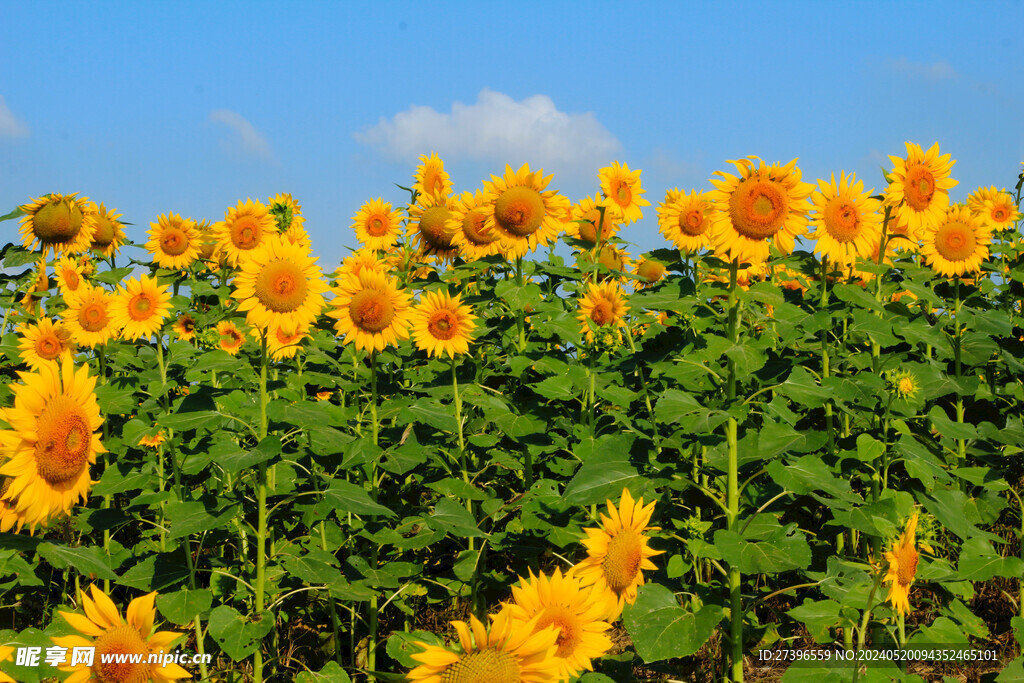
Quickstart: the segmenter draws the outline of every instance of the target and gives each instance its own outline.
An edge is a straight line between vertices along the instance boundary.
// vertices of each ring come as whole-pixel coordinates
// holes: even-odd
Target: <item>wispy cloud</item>
[[[893,71],[929,81],[951,80],[958,77],[958,73],[948,62],[941,60],[930,63],[923,63],[911,62],[904,57],[894,60],[889,60],[888,66]]]
[[[18,138],[27,137],[30,133],[28,126],[18,119],[6,104],[4,96],[0,96],[0,138]]]
[[[211,122],[224,124],[234,132],[237,136],[233,141],[223,140],[221,145],[228,151],[241,151],[248,155],[254,156],[268,161],[274,157],[269,143],[265,136],[259,131],[246,119],[236,112],[225,109],[218,109],[210,112],[209,118]]]
[[[597,167],[607,165],[621,150],[621,143],[590,113],[571,114],[560,111],[549,96],[536,95],[517,101],[500,92],[483,89],[474,104],[453,103],[450,112],[439,112],[428,106],[414,106],[355,134],[355,139],[396,160],[408,161],[433,150],[447,160],[463,159],[516,164],[524,161],[537,166],[553,166],[568,170],[587,169],[592,173]]]

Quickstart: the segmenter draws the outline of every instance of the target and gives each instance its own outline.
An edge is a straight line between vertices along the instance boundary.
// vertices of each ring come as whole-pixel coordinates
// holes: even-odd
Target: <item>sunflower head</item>
[[[630,224],[642,218],[642,206],[649,206],[651,202],[641,197],[647,191],[642,189],[640,180],[641,170],[630,171],[628,165],[614,161],[611,166],[599,169],[599,178],[603,196],[609,201],[609,206],[613,207],[624,224]]]
[[[182,313],[178,318],[174,324],[173,329],[179,338],[184,341],[192,341],[196,335],[196,322],[193,316],[188,313]]]
[[[395,244],[401,233],[400,227],[402,216],[399,210],[392,210],[391,202],[385,202],[380,198],[365,203],[352,219],[354,221],[352,227],[355,231],[357,238],[366,248],[373,250],[387,250]]]
[[[709,235],[714,216],[713,205],[707,193],[692,190],[688,196],[677,189],[667,190],[665,201],[658,205],[657,210],[660,232],[679,250],[689,254],[699,251],[709,246]]]
[[[95,212],[95,230],[90,247],[94,251],[106,257],[110,257],[116,254],[121,245],[125,242],[126,237],[123,224],[118,219],[122,216],[114,209],[107,209],[102,202]]]
[[[364,269],[356,276],[348,276],[339,283],[328,315],[336,319],[335,326],[336,333],[344,336],[344,343],[355,343],[357,349],[381,351],[386,345],[397,345],[398,341],[409,337],[409,294],[399,288],[396,279],[375,270]]]
[[[619,208],[609,199],[596,194],[593,198],[586,197],[571,207],[569,220],[565,227],[567,234],[590,245],[594,245],[616,235],[619,229]]]
[[[217,247],[229,265],[236,267],[244,254],[259,247],[268,236],[277,232],[277,225],[274,217],[262,202],[247,199],[244,203],[239,201],[236,206],[228,209],[224,220],[216,225]]]
[[[488,212],[487,205],[490,200],[489,196],[479,189],[474,192],[465,192],[454,200],[450,219],[445,231],[451,235],[452,245],[457,248],[463,259],[469,262],[502,253],[501,234],[493,227],[493,213]]]
[[[301,205],[288,193],[279,193],[268,199],[267,205],[269,213],[274,217],[277,229],[279,233],[283,233],[294,227],[301,227],[305,220],[301,215]]]
[[[218,337],[217,346],[221,349],[234,356],[238,354],[245,340],[245,336],[235,323],[229,320],[225,320],[218,323],[216,327],[216,336]]]
[[[914,233],[933,227],[940,222],[949,204],[948,190],[959,182],[949,177],[954,163],[950,154],[940,155],[938,142],[926,151],[918,144],[906,142],[907,155],[905,159],[889,156],[895,167],[888,175],[890,183],[885,192],[885,203],[893,207],[897,221],[907,224],[910,231]]]
[[[851,265],[859,258],[868,258],[881,239],[881,226],[880,201],[871,198],[872,190],[864,191],[863,182],[857,180],[855,174],[842,172],[838,184],[833,174],[830,182],[818,180],[819,187],[810,197],[816,213],[811,221],[816,230],[808,236],[816,240],[814,251],[834,262]]]
[[[941,220],[927,228],[923,233],[920,251],[934,271],[946,277],[961,276],[967,274],[980,272],[982,263],[988,258],[991,239],[991,229],[966,207],[955,205],[945,211]]]
[[[21,232],[24,246],[29,249],[33,249],[38,245],[44,255],[51,251],[56,254],[76,254],[87,250],[91,245],[96,228],[96,215],[95,206],[85,198],[76,198],[77,192],[69,195],[53,194],[40,197],[21,207],[25,215],[21,220]]]
[[[54,363],[74,352],[74,343],[71,330],[62,322],[43,318],[38,324],[27,324],[18,328],[20,336],[19,348],[23,359],[33,370],[38,370],[42,365]]]
[[[235,279],[232,297],[240,302],[238,310],[246,312],[248,325],[265,330],[277,326],[291,332],[307,327],[314,322],[324,303],[323,294],[328,288],[314,259],[304,248],[273,234],[262,246],[248,254],[241,263],[241,271]]]
[[[73,338],[79,344],[92,348],[105,343],[120,332],[113,320],[112,306],[113,298],[104,289],[84,283],[79,290],[66,296],[68,311],[64,314],[65,322]]]
[[[415,243],[421,255],[436,257],[443,261],[453,258],[458,252],[453,240],[455,234],[450,229],[453,216],[454,200],[446,196],[430,194],[423,194],[418,197],[417,202],[408,208],[410,222],[409,227],[415,237]]]
[[[664,263],[655,259],[643,258],[635,266],[634,273],[639,279],[639,286],[643,287],[650,286],[660,281],[665,277],[666,267]]]
[[[169,312],[171,296],[168,285],[159,285],[157,279],[144,274],[140,279],[130,279],[115,296],[111,311],[112,323],[121,331],[124,338],[134,340],[155,334],[161,329],[164,319]]]
[[[157,223],[150,223],[151,228],[148,232],[149,239],[146,244],[147,251],[153,255],[153,262],[163,268],[182,270],[188,268],[199,256],[201,241],[200,234],[193,219],[184,219],[175,212],[159,215]]]
[[[618,338],[619,328],[625,325],[625,316],[628,311],[628,306],[625,301],[625,296],[618,282],[611,280],[602,282],[589,284],[587,289],[579,304],[579,313],[577,317],[581,324],[581,331],[591,343],[595,340],[595,332],[611,332]]]
[[[891,373],[888,379],[891,393],[898,398],[903,399],[910,399],[916,396],[919,390],[919,384],[916,376],[911,370],[902,370]]]
[[[532,173],[527,163],[514,172],[508,165],[503,177],[493,176],[491,182],[485,182],[484,191],[490,194],[492,201],[487,207],[488,214],[492,217],[494,228],[501,237],[504,251],[511,257],[519,257],[551,242],[565,227],[565,220],[569,212],[569,200],[555,191],[545,190],[553,176],[544,177],[542,168]]]
[[[445,354],[453,358],[457,354],[466,353],[475,327],[476,316],[472,315],[472,307],[462,304],[461,293],[451,297],[447,292],[426,292],[422,295],[420,305],[415,308],[411,315],[412,334],[417,347],[427,352],[429,356]]]
[[[452,185],[449,174],[444,169],[444,164],[435,151],[428,155],[420,155],[420,164],[415,171],[412,189],[421,195],[428,195],[440,197],[446,197],[451,193]]]
[[[898,612],[905,615],[910,612],[909,593],[911,585],[915,578],[919,560],[919,556],[916,546],[915,537],[918,521],[918,516],[915,512],[910,518],[903,533],[893,541],[885,556],[889,566],[882,580],[891,584],[887,599]]]

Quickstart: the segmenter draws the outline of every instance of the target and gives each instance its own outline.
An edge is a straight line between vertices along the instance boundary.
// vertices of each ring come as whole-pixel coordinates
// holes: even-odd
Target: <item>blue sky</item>
[[[1024,30],[1023,3],[528,3],[17,3],[4,0],[0,33],[0,214],[45,192],[78,192],[121,210],[136,242],[163,211],[218,221],[239,200],[289,192],[300,202],[322,266],[332,268],[356,243],[350,220],[365,200],[378,197],[401,203],[420,154],[438,151],[459,191],[475,189],[492,174],[525,162],[555,175],[551,186],[575,201],[598,190],[596,172],[614,159],[640,169],[651,207],[622,236],[636,244],[634,253],[664,246],[653,209],[669,187],[711,189],[708,179],[715,170],[733,170],[725,161],[749,155],[785,162],[797,156],[806,181],[850,170],[878,189],[888,155],[905,155],[904,141],[939,145],[956,159],[954,201],[981,186],[1012,187],[1024,156],[1024,64],[1019,38]],[[7,222],[0,242],[16,240],[16,222]]]

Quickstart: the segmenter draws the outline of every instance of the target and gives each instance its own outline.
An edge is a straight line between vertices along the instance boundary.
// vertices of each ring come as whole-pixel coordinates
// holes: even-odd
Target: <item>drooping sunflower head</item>
[[[62,358],[74,352],[74,343],[71,332],[63,322],[59,321],[55,322],[47,318],[43,318],[36,324],[28,323],[18,328],[19,337],[19,348],[23,361],[28,364],[31,369],[38,370],[41,366],[56,363]]]
[[[444,169],[444,164],[435,151],[428,155],[421,155],[419,159],[421,163],[417,168],[414,175],[414,182],[412,189],[421,195],[427,195],[445,198],[450,194],[453,186],[449,175]]]
[[[280,361],[295,357],[302,348],[302,341],[310,336],[308,327],[301,327],[292,332],[280,327],[271,327],[266,333],[267,349],[271,359],[275,361]],[[252,330],[253,336],[259,337],[260,331]]]
[[[671,189],[667,191],[665,200],[656,209],[659,221],[659,231],[678,249],[687,254],[695,253],[708,247],[710,243],[709,236],[714,216],[713,205],[707,193],[692,190],[688,196],[677,189]]]
[[[85,284],[84,275],[84,268],[78,259],[71,257],[64,257],[57,260],[53,267],[60,291],[65,298],[70,294],[79,290],[82,285]]]
[[[185,219],[175,212],[159,215],[157,223],[150,223],[151,229],[147,232],[149,239],[145,245],[148,252],[153,255],[153,262],[163,268],[178,270],[186,269],[199,258],[201,243],[200,234],[193,219]]]
[[[227,320],[221,320],[216,327],[216,332],[219,339],[217,343],[218,347],[233,356],[238,354],[245,340],[245,335],[233,321]]]
[[[170,310],[170,294],[168,285],[159,285],[157,279],[144,274],[140,279],[132,279],[126,282],[116,295],[111,310],[111,315],[114,325],[121,330],[122,338],[134,340],[155,334],[161,329],[163,322]]]
[[[487,205],[490,200],[489,195],[478,189],[474,192],[466,192],[453,200],[450,218],[445,231],[451,235],[451,242],[465,261],[470,262],[502,253],[503,244],[500,233],[493,228],[493,212],[488,212]]]
[[[391,202],[384,202],[381,197],[364,204],[353,218],[353,228],[358,239],[364,247],[373,250],[386,250],[392,247],[397,241],[401,234],[401,225],[402,215],[400,210],[392,210]]]
[[[196,322],[194,317],[189,313],[184,313],[179,315],[172,328],[180,340],[187,341],[191,341],[195,339],[196,335]]]
[[[450,622],[458,634],[459,644],[453,648],[417,643],[424,650],[411,656],[421,664],[408,673],[407,678],[410,683],[545,683],[557,680],[561,663],[553,656],[556,650],[557,630],[552,626],[534,632],[536,618],[525,625],[512,621],[508,608],[491,617],[489,627],[471,615],[469,624],[459,621]]]
[[[548,244],[565,228],[565,220],[569,212],[569,199],[552,190],[545,190],[553,176],[544,177],[542,168],[533,173],[525,163],[517,172],[507,165],[504,177],[492,176],[492,180],[484,183],[484,189],[492,198],[492,202],[485,207],[503,243],[503,250],[510,257],[517,258]]]
[[[344,335],[344,343],[354,343],[359,350],[381,350],[388,345],[397,345],[399,340],[409,337],[409,315],[410,295],[399,287],[395,279],[383,273],[364,268],[357,276],[351,276],[341,281],[334,291],[335,295],[328,316],[336,319],[334,327],[338,335]]]
[[[593,585],[598,594],[604,594],[614,606],[610,619],[616,619],[625,603],[631,604],[636,601],[638,587],[644,584],[643,569],[652,570],[657,569],[649,558],[662,553],[649,547],[645,532],[659,529],[649,525],[655,503],[644,506],[642,497],[635,502],[627,489],[624,488],[619,507],[615,507],[611,501],[607,501],[608,516],[601,514],[601,528],[584,528],[587,538],[582,541],[588,552],[588,557],[576,565],[571,572],[585,586]]]
[[[23,245],[28,249],[34,249],[38,245],[44,256],[52,251],[56,254],[78,254],[90,248],[96,228],[96,216],[95,207],[85,198],[76,198],[77,193],[66,195],[56,194],[41,196],[20,208],[26,215],[22,217],[20,230],[23,240]]]
[[[592,668],[591,660],[600,658],[612,648],[612,642],[606,633],[611,627],[604,617],[614,609],[606,595],[595,592],[594,587],[583,587],[579,578],[562,574],[561,570],[556,568],[550,576],[542,573],[538,578],[531,571],[528,579],[519,576],[519,584],[512,588],[513,600],[507,607],[517,628],[523,628],[532,621],[534,632],[551,627],[556,628],[558,633],[554,657],[559,660],[559,680],[569,680]]]
[[[570,216],[564,227],[567,234],[592,246],[616,235],[619,230],[620,211],[618,206],[609,198],[596,194],[593,198],[586,197],[570,207]]]
[[[994,186],[987,188],[980,188],[967,197],[967,205],[975,213],[979,215],[980,220],[995,232],[1010,230],[1020,218],[1021,214],[1011,194],[1004,189],[999,190]]]
[[[301,214],[301,205],[294,199],[290,193],[279,193],[268,199],[267,205],[269,213],[274,217],[278,232],[283,233],[294,227],[302,227],[304,220]]]
[[[966,207],[955,205],[946,210],[941,220],[923,232],[920,251],[934,271],[946,277],[962,276],[968,273],[980,272],[982,262],[989,257],[989,245],[991,241],[991,229]]]
[[[447,292],[424,292],[421,296],[421,303],[412,311],[410,320],[414,342],[418,348],[427,352],[429,356],[440,356],[445,354],[453,358],[457,354],[467,353],[476,323],[471,307],[462,304],[461,293],[451,297]]]
[[[86,647],[95,649],[91,667],[83,662],[59,666],[61,671],[73,672],[68,681],[97,681],[105,683],[165,683],[183,678],[191,678],[191,674],[177,664],[150,663],[150,655],[168,651],[173,643],[182,637],[182,633],[154,630],[156,591],[130,601],[124,618],[110,598],[94,583],[88,594],[80,590],[79,602],[85,614],[60,611],[59,613],[79,634],[52,638],[54,645],[69,649]],[[136,657],[114,657],[110,655],[127,655]],[[124,660],[138,659],[137,663]]]
[[[241,262],[240,271],[234,281],[233,298],[239,301],[239,311],[247,312],[247,324],[264,330],[273,327],[280,327],[291,333],[308,326],[314,322],[324,303],[323,293],[328,289],[314,258],[305,249],[274,234],[259,248],[248,253]]]
[[[724,260],[754,263],[762,263],[768,258],[770,241],[785,255],[792,251],[796,237],[804,232],[810,203],[807,199],[814,187],[801,181],[802,174],[796,166],[796,158],[784,166],[779,164],[766,165],[757,157],[753,156],[746,159],[732,161],[740,174],[736,176],[720,171],[709,181],[718,189],[708,194],[717,209],[710,237],[715,250]]]
[[[268,235],[276,233],[277,225],[274,217],[263,203],[247,199],[244,203],[239,201],[236,207],[229,208],[226,213],[225,220],[215,225],[217,237],[217,246],[227,263],[233,267],[237,266],[243,254],[259,247]]]
[[[459,252],[453,241],[454,233],[449,229],[455,203],[451,197],[431,194],[424,194],[419,196],[416,203],[408,207],[409,221],[409,228],[414,237],[414,243],[422,256],[435,256],[443,262],[452,259]]]
[[[159,448],[165,441],[165,437],[163,432],[158,430],[154,433],[141,435],[138,442],[138,444],[150,448]]]
[[[0,498],[20,515],[30,530],[45,524],[54,517],[69,512],[72,505],[85,499],[91,483],[88,469],[96,460],[97,453],[105,452],[98,432],[103,422],[94,392],[95,378],[89,377],[87,364],[77,368],[67,359],[60,363],[42,365],[35,373],[22,373],[22,384],[9,385],[15,396],[14,407],[1,410],[0,414],[12,429],[0,431],[0,478],[6,477],[10,479]]]
[[[665,276],[666,271],[666,267],[663,262],[649,258],[643,258],[637,262],[633,272],[640,280],[635,284],[641,288],[651,286],[662,280]]]
[[[885,558],[888,563],[888,569],[882,581],[891,583],[887,599],[898,612],[904,615],[910,613],[909,593],[911,585],[915,579],[919,558],[915,538],[918,521],[918,516],[915,512],[910,518],[903,533],[892,544],[889,550],[885,554]]]
[[[642,219],[642,206],[649,206],[650,202],[641,196],[647,191],[642,189],[640,180],[641,170],[630,171],[628,165],[614,161],[611,166],[599,169],[599,179],[603,195],[617,211],[619,219],[627,225]]]
[[[114,256],[125,241],[126,237],[123,224],[118,220],[122,215],[114,209],[107,210],[103,202],[95,212],[95,229],[90,247],[94,251],[106,257]]]
[[[619,328],[625,325],[625,316],[628,311],[628,306],[625,301],[625,296],[618,281],[608,280],[603,282],[589,284],[584,295],[580,300],[578,318],[581,324],[581,333],[592,343],[595,339],[595,332],[613,332],[617,338],[619,332]]]
[[[885,192],[885,204],[892,206],[897,220],[908,225],[909,230],[915,233],[934,226],[940,222],[949,204],[948,190],[959,182],[949,177],[954,163],[950,154],[940,155],[937,141],[926,153],[918,144],[906,142],[907,155],[906,159],[890,156],[895,168],[889,173],[890,183]]]
[[[842,171],[838,185],[833,173],[830,183],[819,179],[819,186],[810,197],[815,210],[811,224],[816,228],[808,237],[816,240],[814,252],[835,262],[846,264],[855,263],[858,258],[868,258],[881,239],[881,226],[880,201],[871,198],[872,190],[864,191],[862,182],[852,173],[848,176]]]
[[[65,323],[70,331],[73,340],[80,345],[92,348],[105,343],[118,335],[119,329],[113,321],[112,308],[113,297],[101,288],[85,284],[80,289],[66,297],[68,309],[64,314]]]

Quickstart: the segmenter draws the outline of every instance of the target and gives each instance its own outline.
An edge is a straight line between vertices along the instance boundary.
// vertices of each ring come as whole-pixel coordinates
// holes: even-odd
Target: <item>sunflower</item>
[[[966,207],[955,205],[946,211],[943,218],[933,226],[925,230],[920,251],[934,271],[946,277],[962,276],[966,273],[980,273],[982,262],[989,257],[989,245],[991,241],[991,229]]]
[[[292,333],[280,327],[272,327],[266,332],[267,348],[269,356],[273,361],[280,361],[292,358],[300,351],[302,341],[310,336],[308,327],[301,327]],[[254,330],[250,333],[255,337],[259,338],[261,332]]]
[[[451,242],[465,261],[470,262],[502,253],[502,243],[501,236],[493,227],[493,212],[488,213],[487,206],[490,196],[478,189],[474,192],[464,192],[460,197],[456,197],[452,203],[451,215],[446,226],[446,234],[451,235]]]
[[[187,312],[179,315],[172,328],[179,338],[184,341],[191,341],[195,339],[196,335],[196,322],[193,316]]]
[[[880,202],[870,197],[873,191],[863,191],[863,181],[857,181],[854,172],[847,176],[843,171],[838,186],[833,173],[830,182],[818,179],[819,188],[810,196],[816,212],[811,222],[817,228],[808,237],[816,240],[814,252],[832,261],[846,264],[853,263],[859,258],[868,258],[881,239],[881,227]]]
[[[446,196],[430,194],[419,195],[416,203],[408,207],[409,222],[409,230],[415,234],[415,243],[421,255],[434,256],[443,262],[451,259],[459,252],[453,241],[454,233],[449,231],[450,220],[453,216],[454,199]]]
[[[939,146],[937,142],[925,153],[918,144],[906,142],[907,159],[889,156],[895,167],[889,174],[890,183],[885,192],[885,204],[892,206],[897,220],[907,225],[912,234],[940,223],[949,205],[948,190],[959,183],[949,177],[953,163],[950,154],[939,156]]]
[[[1011,229],[1021,216],[1020,212],[1011,194],[1004,189],[998,191],[994,185],[988,188],[981,188],[967,197],[968,207],[974,212],[979,215],[983,223],[987,224],[992,231],[1005,231]]]
[[[679,250],[688,254],[696,252],[708,247],[710,243],[709,236],[714,214],[713,205],[707,193],[692,191],[688,196],[677,189],[667,190],[665,201],[658,205],[657,210],[659,225],[659,231]]]
[[[392,210],[391,202],[384,202],[381,197],[364,204],[352,218],[354,222],[352,226],[359,241],[367,248],[378,250],[386,250],[395,244],[401,233],[401,224],[402,216],[399,210]]]
[[[421,165],[417,167],[414,176],[415,182],[411,188],[421,195],[429,195],[441,197],[446,197],[451,193],[452,185],[449,174],[444,169],[444,163],[434,151],[428,156],[423,154],[419,157]]]
[[[23,245],[30,250],[39,245],[44,256],[52,250],[54,254],[77,254],[90,248],[96,228],[94,206],[85,198],[76,198],[77,193],[66,195],[53,193],[33,200],[20,208],[26,215],[22,218],[20,231],[23,239]]]
[[[611,608],[605,596],[595,595],[592,587],[583,589],[577,577],[563,576],[559,568],[550,577],[544,574],[536,578],[531,570],[529,580],[519,576],[519,585],[512,588],[513,601],[508,608],[517,628],[525,628],[526,624],[533,622],[534,632],[553,626],[558,629],[557,649],[553,656],[559,663],[558,679],[566,682],[586,670],[593,670],[591,660],[602,657],[612,648],[612,642],[606,633],[611,627],[604,618]]]
[[[238,310],[247,313],[247,324],[265,330],[271,327],[280,327],[292,333],[313,323],[324,304],[323,292],[328,290],[315,259],[303,248],[273,235],[259,248],[248,253],[234,282],[232,297],[240,302]]]
[[[707,194],[717,207],[710,237],[716,251],[726,260],[755,263],[763,262],[768,258],[769,246],[767,239],[771,239],[782,253],[792,252],[796,236],[804,232],[810,203],[807,199],[813,189],[812,184],[801,182],[801,172],[796,166],[796,159],[781,167],[778,163],[767,166],[756,155],[746,159],[728,161],[738,167],[739,177],[718,170],[714,174],[722,177],[709,180],[718,189]]]
[[[625,603],[631,604],[636,601],[638,587],[644,584],[643,569],[653,570],[657,568],[648,558],[663,553],[648,547],[648,538],[643,532],[659,529],[648,525],[655,506],[654,501],[644,508],[642,496],[635,503],[628,489],[624,489],[618,510],[609,499],[607,505],[609,516],[601,515],[601,528],[585,528],[587,538],[582,541],[588,552],[588,557],[573,568],[571,574],[579,578],[583,585],[593,585],[596,593],[607,595],[613,606],[609,615],[611,619],[617,618]]]
[[[617,282],[609,280],[601,283],[591,283],[579,304],[580,313],[577,317],[581,324],[581,333],[585,335],[588,341],[593,342],[595,338],[595,328],[608,328],[618,334],[618,328],[625,325],[624,317],[628,310],[621,287]]]
[[[598,173],[603,196],[611,201],[611,205],[615,207],[619,218],[627,225],[642,219],[642,206],[651,206],[649,201],[640,196],[647,191],[642,189],[640,180],[641,170],[630,171],[628,165],[614,161],[611,166],[600,169]]]
[[[909,594],[910,587],[914,580],[918,564],[919,557],[915,544],[915,537],[918,520],[918,516],[915,512],[909,519],[904,532],[893,543],[891,549],[884,554],[888,564],[888,569],[882,581],[891,583],[887,599],[900,614],[906,614],[910,612]]]
[[[298,246],[308,252],[312,251],[312,240],[301,224],[294,222],[285,232],[281,233],[285,241]]]
[[[0,532],[4,533],[11,532],[12,528],[14,533],[18,533],[25,525],[27,521],[26,515],[24,511],[19,511],[16,506],[17,501],[8,501],[4,499],[4,495],[8,490],[13,479],[6,477],[0,476]],[[37,525],[45,529],[48,525],[48,520],[44,520]],[[5,681],[0,671],[0,683]],[[4,658],[0,657],[0,663]]]
[[[204,219],[197,222],[196,229],[199,234],[198,249],[199,253],[198,258],[205,262],[214,262],[214,264],[206,264],[212,270],[216,269],[210,266],[220,262],[220,255],[217,248],[217,237],[214,228],[209,221]]]
[[[0,663],[10,661],[15,651],[15,647],[5,646],[0,646]],[[2,671],[0,671],[0,683],[15,683],[14,679],[10,677]],[[2,507],[0,507],[0,528],[2,528]]]
[[[121,330],[121,336],[126,339],[135,340],[155,334],[161,329],[164,319],[169,313],[171,296],[166,285],[159,285],[157,279],[143,274],[140,280],[133,279],[126,281],[124,288],[119,288],[111,307],[111,317],[113,324]]]
[[[545,190],[553,176],[544,177],[542,168],[532,173],[526,163],[517,172],[507,165],[504,177],[492,176],[492,181],[484,183],[484,189],[494,200],[483,208],[493,220],[494,229],[498,231],[503,243],[503,249],[509,257],[518,258],[556,239],[565,226],[564,222],[569,213],[569,199],[552,190]]]
[[[901,399],[911,399],[919,392],[919,384],[915,375],[911,370],[901,370],[891,373],[888,378],[891,393]]]
[[[73,352],[74,348],[71,331],[60,321],[56,322],[43,318],[36,324],[27,323],[16,330],[20,333],[19,348],[23,360],[32,370],[37,370],[46,365],[57,362],[61,357]]]
[[[121,215],[114,209],[106,209],[105,204],[101,203],[94,211],[95,229],[90,247],[94,251],[99,253],[108,258],[114,256],[126,238],[123,224],[118,220]]]
[[[71,293],[79,290],[84,281],[83,274],[84,269],[79,260],[71,257],[64,257],[57,260],[54,266],[54,270],[58,285],[62,295],[66,297]]]
[[[245,336],[234,322],[225,320],[218,323],[216,327],[216,332],[220,339],[218,344],[219,348],[234,356],[238,354],[245,339]]]
[[[96,379],[89,376],[87,364],[76,368],[70,361],[42,366],[34,373],[20,373],[22,384],[9,384],[14,396],[14,407],[0,410],[0,416],[12,429],[0,431],[0,477],[9,477],[10,481],[0,499],[24,517],[25,524],[31,529],[44,524],[54,516],[68,513],[72,505],[85,499],[90,486],[89,465],[95,463],[97,453],[105,452],[98,432],[103,422],[94,391]]]
[[[469,343],[476,325],[471,306],[462,305],[461,293],[452,297],[446,292],[424,292],[421,297],[421,303],[410,313],[410,320],[414,342],[418,348],[427,352],[429,356],[440,356],[446,354],[453,359],[456,354],[467,353]]]
[[[887,229],[888,236],[886,251],[916,253],[920,250],[921,230],[912,231],[908,223],[899,221],[896,216],[891,214]],[[875,245],[872,250],[872,255],[869,260],[875,261],[879,250],[878,245]]]
[[[489,629],[472,614],[468,625],[461,621],[450,622],[458,633],[459,645],[454,649],[418,642],[423,651],[411,656],[421,664],[407,674],[408,683],[476,683],[486,681],[490,683],[547,683],[557,680],[561,662],[554,657],[558,632],[553,626],[534,632],[536,617],[525,625],[511,619],[510,610],[506,609],[490,617]]]
[[[565,227],[567,234],[592,246],[618,234],[619,226],[616,220],[619,216],[618,207],[609,199],[596,194],[593,198],[586,197],[570,207],[570,218]]]
[[[646,258],[642,258],[635,266],[633,272],[639,279],[636,286],[641,288],[651,286],[664,278],[666,271],[665,264],[657,260]]]
[[[342,281],[334,290],[335,296],[331,302],[332,308],[327,315],[336,319],[334,327],[338,335],[344,335],[344,343],[354,342],[358,350],[381,350],[388,344],[397,345],[398,341],[409,337],[409,313],[410,295],[399,288],[395,279],[383,273],[365,269],[357,276],[351,276]]]
[[[236,207],[232,207],[227,210],[224,221],[218,223],[214,226],[217,237],[217,245],[225,261],[232,267],[236,267],[243,254],[259,247],[268,235],[276,232],[276,221],[265,205],[260,202],[247,199],[244,203],[239,201]]]
[[[335,280],[340,281],[350,277],[357,277],[365,269],[387,274],[390,269],[386,263],[377,255],[376,251],[368,248],[363,248],[356,251],[351,255],[343,259],[342,263],[335,271],[334,276]]]
[[[301,214],[301,205],[288,193],[280,193],[269,198],[267,204],[270,214],[274,217],[279,233],[284,233],[293,228],[302,228],[304,220]]]
[[[158,431],[153,434],[146,434],[140,437],[138,443],[143,446],[151,448],[157,448],[165,442],[165,437],[163,431]]]
[[[105,343],[120,332],[112,320],[112,310],[113,299],[111,295],[101,288],[86,284],[77,291],[67,296],[66,301],[68,308],[64,315],[65,323],[71,334],[73,340],[80,345],[92,348]]]
[[[149,253],[153,254],[153,262],[160,267],[175,270],[184,270],[199,258],[201,242],[200,234],[193,219],[183,219],[179,214],[169,213],[160,215],[157,223],[150,223],[151,228],[146,234],[150,237],[145,246]]]
[[[85,614],[59,611],[60,615],[81,635],[50,637],[55,645],[70,649],[78,647],[95,648],[93,664],[89,666],[82,664],[60,666],[59,670],[74,673],[65,679],[66,683],[86,683],[92,681],[108,683],[141,683],[145,681],[165,682],[183,678],[191,678],[191,674],[177,664],[169,663],[164,665],[148,662],[150,654],[157,654],[169,651],[171,644],[184,635],[174,631],[154,631],[156,591],[130,601],[124,619],[115,603],[94,583],[91,587],[91,598],[82,590],[78,597]],[[140,663],[122,662],[103,662],[112,654],[139,655]]]

